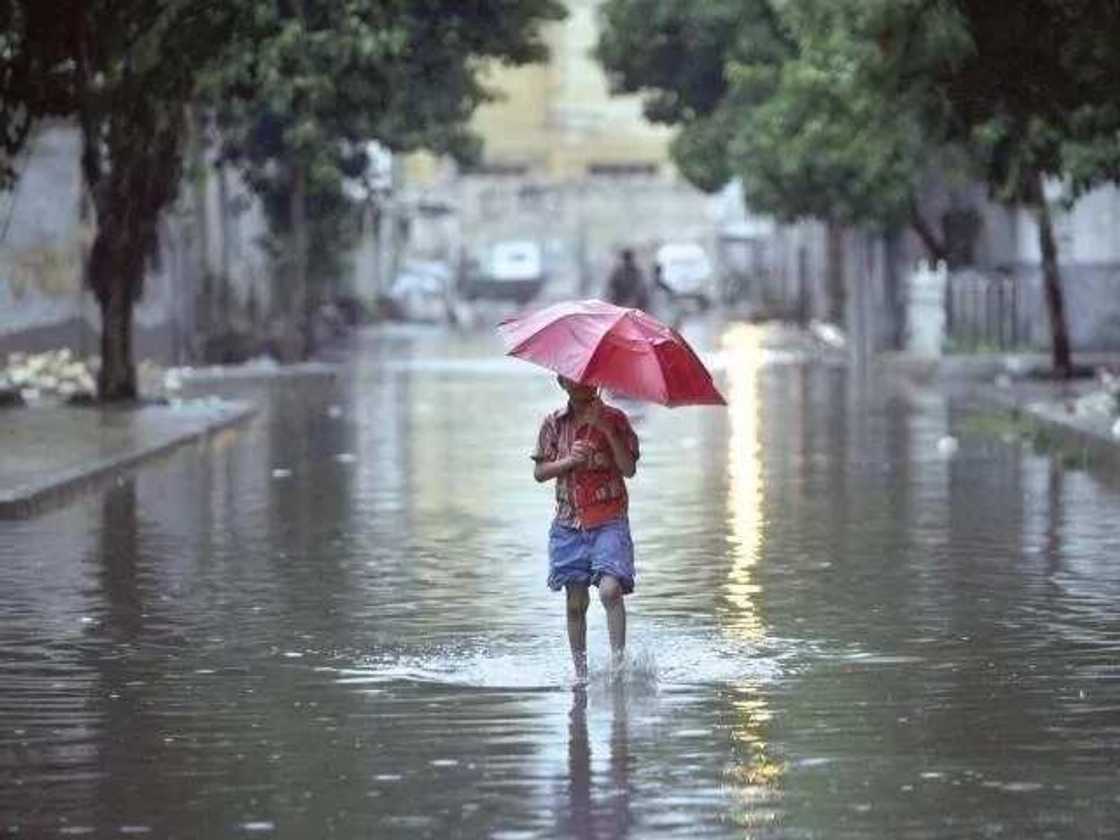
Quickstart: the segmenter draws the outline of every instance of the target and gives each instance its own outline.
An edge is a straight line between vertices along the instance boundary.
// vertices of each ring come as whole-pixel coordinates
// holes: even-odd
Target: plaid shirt
[[[556,478],[556,523],[571,527],[588,529],[624,516],[628,513],[628,496],[623,476],[615,464],[608,440],[603,432],[581,423],[578,428],[574,413],[569,406],[545,417],[539,432],[537,446],[532,458],[539,462],[551,462],[568,457],[576,440],[590,441],[594,449],[591,466],[566,473]],[[639,455],[638,439],[624,412],[604,404],[601,417],[611,424],[636,461]]]

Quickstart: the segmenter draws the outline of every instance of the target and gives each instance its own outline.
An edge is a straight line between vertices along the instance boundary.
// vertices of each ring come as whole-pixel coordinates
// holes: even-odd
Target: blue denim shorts
[[[586,530],[565,526],[554,522],[549,532],[549,564],[548,587],[555,591],[570,583],[596,586],[603,575],[616,577],[625,595],[634,591],[635,574],[634,554],[628,519],[620,518]]]

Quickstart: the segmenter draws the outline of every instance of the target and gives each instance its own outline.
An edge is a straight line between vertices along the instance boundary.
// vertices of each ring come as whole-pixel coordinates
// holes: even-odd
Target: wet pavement
[[[0,523],[0,834],[18,836],[287,837],[1109,837],[1120,816],[1115,760],[1120,744],[1120,490],[1090,473],[1062,468],[1023,444],[963,434],[968,407],[932,391],[888,389],[879,381],[767,347],[763,327],[695,330],[696,342],[711,349],[728,410],[634,408],[644,451],[631,489],[639,591],[630,599],[631,667],[624,681],[608,679],[602,609],[590,612],[591,684],[586,693],[569,690],[562,599],[544,589],[544,550],[551,489],[533,483],[528,456],[540,417],[559,402],[550,377],[497,354],[497,340],[419,329],[373,331],[357,340],[339,378],[216,385],[262,406],[246,429],[179,452],[117,485],[31,521]],[[948,458],[938,442],[955,432],[961,449]]]
[[[4,409],[0,415],[0,519],[28,516],[46,507],[57,506],[87,484],[115,477],[119,472],[176,446],[223,431],[247,419],[255,409],[245,402],[207,397],[131,406],[68,405],[59,400],[37,402],[25,407]]]

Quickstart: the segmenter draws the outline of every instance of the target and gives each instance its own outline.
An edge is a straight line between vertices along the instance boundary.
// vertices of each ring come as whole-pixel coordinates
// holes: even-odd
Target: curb
[[[281,379],[312,377],[338,377],[341,365],[325,362],[301,362],[270,367],[245,367],[216,365],[204,367],[173,369],[169,370],[187,384],[213,384],[223,382],[264,382]]]
[[[1020,352],[963,354],[946,354],[939,356],[922,356],[902,351],[887,351],[876,354],[872,362],[875,370],[893,376],[924,384],[955,383],[991,383],[998,375],[1005,374],[1017,378],[1032,371],[1049,369],[1050,355],[1032,351]],[[1093,367],[1110,367],[1120,365],[1120,352],[1079,352],[1074,355],[1075,365]]]
[[[220,414],[206,418],[200,425],[174,432],[160,439],[120,454],[57,472],[36,483],[24,485],[11,490],[0,489],[0,520],[26,519],[55,507],[128,471],[191,442],[208,439],[223,430],[245,422],[257,413],[257,406],[241,401],[229,401],[223,404]]]
[[[1076,418],[1045,404],[1032,404],[1020,405],[1018,410],[1036,422],[1040,423],[1062,440],[1082,449],[1092,460],[1092,466],[1106,467],[1120,472],[1120,441],[1084,422],[1078,422]]]
[[[1107,468],[1120,474],[1120,439],[1114,438],[1108,430],[1098,428],[1090,421],[1054,405],[1022,398],[1013,394],[1002,394],[989,390],[975,395],[992,406],[1012,412],[1042,426],[1061,443],[1083,450],[1091,460],[1091,466]]]

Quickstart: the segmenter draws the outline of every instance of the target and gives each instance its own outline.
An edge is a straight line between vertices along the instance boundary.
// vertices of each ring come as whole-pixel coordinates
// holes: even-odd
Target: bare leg
[[[624,654],[626,635],[626,617],[621,584],[616,578],[605,574],[600,580],[598,585],[600,599],[606,611],[609,637],[612,654],[612,662],[617,665],[621,663]]]
[[[567,630],[577,682],[587,682],[587,673],[586,632],[587,628],[586,615],[589,603],[588,585],[569,583],[566,587],[567,603]]]

